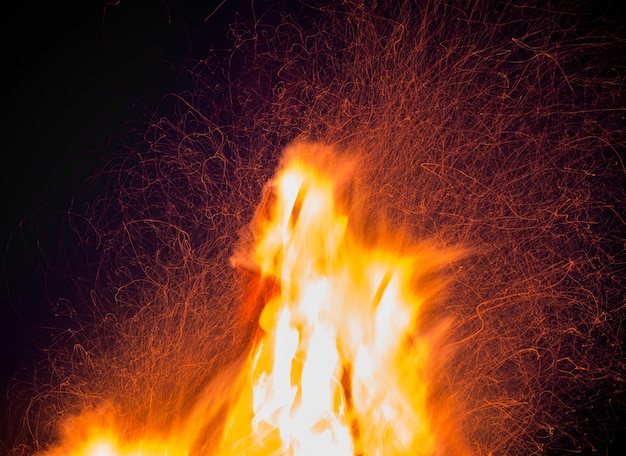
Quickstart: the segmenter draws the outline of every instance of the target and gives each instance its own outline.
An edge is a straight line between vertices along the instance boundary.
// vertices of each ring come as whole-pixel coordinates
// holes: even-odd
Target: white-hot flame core
[[[348,216],[337,210],[334,183],[315,170],[295,160],[277,178],[271,216],[262,222],[254,258],[264,276],[277,279],[281,291],[264,306],[259,323],[264,332],[251,357],[252,421],[249,431],[228,427],[231,434],[240,433],[239,442],[256,442],[273,455],[361,454],[365,448],[368,454],[432,454],[434,441],[426,413],[427,378],[425,374],[428,352],[426,342],[408,336],[414,332],[422,302],[410,289],[415,259],[380,249],[369,249],[357,242],[348,230]],[[233,435],[224,439],[223,451],[238,438]]]

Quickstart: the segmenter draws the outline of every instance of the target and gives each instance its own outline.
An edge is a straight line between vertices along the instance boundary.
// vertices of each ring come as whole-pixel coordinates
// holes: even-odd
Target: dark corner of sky
[[[117,152],[134,144],[164,96],[189,89],[184,69],[211,49],[227,46],[226,31],[241,2],[199,1],[97,0],[78,2],[15,2],[3,12],[2,48],[4,91],[1,179],[3,204],[0,238],[1,259],[0,320],[0,409],[6,400],[13,401],[7,390],[11,378],[26,377],[46,355],[45,350],[64,323],[58,307],[81,299],[69,285],[81,277],[66,277],[80,268],[80,257],[73,266],[67,264],[75,239],[68,235],[66,216],[73,206],[91,203],[97,192],[87,182]]]

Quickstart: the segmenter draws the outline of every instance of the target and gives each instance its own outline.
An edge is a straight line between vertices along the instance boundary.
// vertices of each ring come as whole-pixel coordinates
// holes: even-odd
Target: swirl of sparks
[[[191,91],[167,96],[131,154],[119,154],[94,180],[102,185],[99,199],[70,215],[72,230],[93,256],[84,273],[91,276],[88,310],[73,309],[74,329],[51,346],[47,381],[29,401],[23,418],[27,431],[17,437],[11,453],[47,456],[379,454],[466,455],[534,455],[602,451],[610,445],[624,402],[626,367],[623,356],[624,284],[624,72],[616,56],[624,44],[623,33],[586,24],[579,10],[491,1],[469,6],[453,1],[374,2],[355,1],[256,7],[232,21],[230,49],[218,49],[180,69],[194,82]]]

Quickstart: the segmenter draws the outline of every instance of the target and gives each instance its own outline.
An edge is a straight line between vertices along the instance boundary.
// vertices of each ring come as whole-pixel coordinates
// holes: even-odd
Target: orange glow
[[[279,173],[270,192],[273,204],[266,219],[258,221],[258,237],[253,256],[262,276],[278,280],[281,289],[264,307],[259,322],[263,332],[250,357],[249,368],[250,391],[242,396],[230,415],[218,454],[279,454],[283,455],[356,454],[400,454],[423,455],[436,454],[439,444],[429,403],[430,339],[416,336],[423,304],[432,290],[421,292],[415,280],[440,260],[410,248],[401,253],[386,249],[385,245],[367,246],[352,234],[349,216],[341,210],[331,167],[324,171],[295,158]]]
[[[119,81],[128,81],[129,118],[121,132],[103,130],[67,159],[58,166],[95,171],[93,176],[52,195],[30,189],[23,195],[45,197],[7,226],[3,268],[6,311],[12,316],[7,337],[25,345],[7,358],[20,371],[8,374],[0,414],[0,447],[13,456],[66,456],[395,455],[462,456],[619,453],[626,416],[626,305],[626,220],[625,27],[590,2],[556,2],[546,9],[537,2],[434,0],[394,2],[345,1],[329,2],[204,2],[184,12],[168,2],[147,2],[135,12],[132,2],[110,2],[98,14],[98,50],[108,37],[124,51]],[[137,37],[150,52],[136,63],[164,72],[142,85],[149,102],[134,91],[146,71],[126,79],[127,59]],[[30,120],[23,132],[35,130],[45,150],[52,145]],[[89,83],[74,85],[77,101]],[[82,114],[83,104],[63,112]]]
[[[450,259],[450,255],[390,238],[372,245],[356,236],[350,215],[358,209],[348,207],[339,189],[340,177],[351,169],[347,161],[340,162],[322,147],[322,166],[310,165],[297,156],[288,159],[269,189],[253,223],[254,247],[247,254],[262,282],[269,280],[279,285],[263,305],[259,320],[259,331],[246,358],[212,382],[190,410],[165,431],[148,426],[129,426],[111,411],[84,414],[66,423],[61,445],[45,455],[100,456],[128,456],[209,454],[222,455],[390,455],[394,454],[423,455],[448,454],[460,445],[441,441],[444,435],[449,441],[452,431],[441,429],[447,412],[429,403],[434,362],[430,353],[438,331],[421,331],[420,320],[423,307],[436,290],[432,280],[421,283],[421,278]],[[219,412],[220,403],[226,404],[226,413]]]

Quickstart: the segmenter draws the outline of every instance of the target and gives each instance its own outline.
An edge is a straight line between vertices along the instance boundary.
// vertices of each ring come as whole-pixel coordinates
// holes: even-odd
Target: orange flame
[[[258,237],[252,258],[263,276],[279,281],[281,291],[264,306],[260,319],[263,334],[251,355],[248,372],[251,389],[238,403],[230,417],[219,454],[279,454],[283,455],[356,454],[400,454],[435,455],[439,449],[429,399],[429,373],[432,369],[430,337],[416,335],[423,305],[434,290],[421,291],[415,281],[442,260],[442,255],[407,247],[403,253],[388,249],[383,245],[369,247],[351,231],[350,218],[340,207],[335,177],[341,168],[330,158],[331,165],[319,169],[296,157],[290,160],[277,177],[268,199],[273,203],[265,219],[258,221]]]
[[[450,413],[433,403],[434,344],[445,327],[441,324],[438,330],[425,331],[421,326],[424,307],[442,284],[427,277],[455,256],[423,245],[411,245],[399,235],[359,235],[355,225],[364,221],[344,184],[353,168],[347,160],[339,161],[326,147],[299,145],[291,149],[254,220],[254,245],[248,259],[236,258],[234,263],[246,263],[260,276],[257,286],[270,282],[276,284],[259,317],[259,332],[246,359],[219,380],[214,380],[192,410],[166,433],[147,429],[132,430],[116,425],[112,414],[86,415],[68,423],[63,445],[46,455],[102,456],[215,454],[220,455],[427,455],[467,453],[446,421]],[[312,161],[303,159],[307,153],[317,156]],[[370,227],[358,226],[365,233]]]

